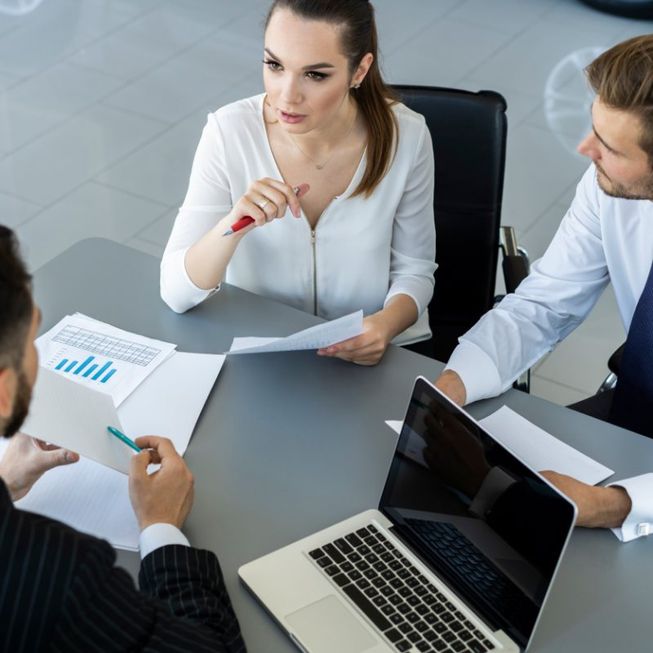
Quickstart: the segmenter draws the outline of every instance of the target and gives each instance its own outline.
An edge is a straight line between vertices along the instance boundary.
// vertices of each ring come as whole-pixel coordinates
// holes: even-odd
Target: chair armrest
[[[513,293],[519,285],[529,273],[530,269],[530,263],[527,252],[518,245],[515,231],[513,227],[509,226],[501,226],[501,248],[503,256],[502,267],[506,289],[506,293]]]
[[[625,346],[624,342],[618,349],[613,352],[608,361],[608,367],[612,373],[618,376],[620,370],[623,353]]]

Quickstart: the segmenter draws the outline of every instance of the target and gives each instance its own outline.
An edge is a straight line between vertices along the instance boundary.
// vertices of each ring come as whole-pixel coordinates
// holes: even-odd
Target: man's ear
[[[12,368],[8,367],[6,368],[0,368],[0,419],[8,419],[12,414],[16,390],[17,378],[16,372]]]

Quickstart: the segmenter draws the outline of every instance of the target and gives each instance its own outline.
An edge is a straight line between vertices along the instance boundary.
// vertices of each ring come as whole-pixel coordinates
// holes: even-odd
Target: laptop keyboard
[[[397,651],[442,652],[461,652],[484,653],[495,647],[456,606],[423,575],[382,532],[370,524],[308,553],[314,563],[370,620]]]

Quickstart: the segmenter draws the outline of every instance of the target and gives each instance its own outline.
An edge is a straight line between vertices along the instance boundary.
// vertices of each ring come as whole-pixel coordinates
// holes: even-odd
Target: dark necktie
[[[636,307],[625,344],[611,411],[611,421],[618,425],[653,438],[653,264],[644,288]]]

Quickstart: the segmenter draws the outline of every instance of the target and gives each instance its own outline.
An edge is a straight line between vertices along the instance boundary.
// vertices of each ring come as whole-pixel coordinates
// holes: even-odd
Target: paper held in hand
[[[343,317],[314,326],[285,337],[240,337],[234,338],[228,355],[242,354],[305,350],[314,350],[326,347],[359,335],[363,332],[363,311],[359,310]]]

